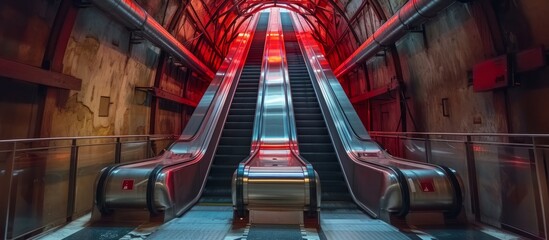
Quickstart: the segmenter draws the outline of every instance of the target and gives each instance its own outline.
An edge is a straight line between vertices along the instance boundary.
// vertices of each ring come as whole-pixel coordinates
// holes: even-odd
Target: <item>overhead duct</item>
[[[339,78],[354,68],[359,63],[374,56],[378,52],[384,48],[393,44],[408,32],[412,28],[421,24],[433,17],[439,12],[454,3],[456,0],[409,0],[401,9],[390,18],[371,36],[342,63],[334,71],[335,75]]]
[[[100,9],[113,17],[132,30],[140,31],[143,36],[151,42],[175,58],[180,60],[186,66],[200,74],[206,76],[212,80],[214,76],[214,72],[195,56],[152,17],[148,13],[132,0],[89,0],[93,3]]]

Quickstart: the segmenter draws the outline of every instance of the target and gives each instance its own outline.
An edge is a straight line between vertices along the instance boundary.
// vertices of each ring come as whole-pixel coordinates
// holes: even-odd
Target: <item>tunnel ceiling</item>
[[[312,35],[322,46],[332,65],[340,63],[348,56],[382,24],[385,19],[404,4],[407,0],[297,0],[275,1],[253,0],[193,0],[189,1],[173,0],[136,0],[140,5],[180,41],[212,68],[217,69],[228,50],[230,44],[237,35],[240,27],[246,24],[256,12],[273,7],[281,7],[299,13],[314,30]]]

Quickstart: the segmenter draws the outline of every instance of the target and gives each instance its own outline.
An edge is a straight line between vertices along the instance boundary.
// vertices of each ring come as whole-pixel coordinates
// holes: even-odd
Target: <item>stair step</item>
[[[329,134],[328,130],[324,127],[303,127],[299,126],[297,130],[297,134],[300,135],[329,135]]]
[[[300,155],[302,156],[308,161],[312,163],[323,162],[338,162],[338,160],[337,156],[333,151],[331,152],[307,152],[303,151],[301,146],[304,144],[299,144],[300,151]]]

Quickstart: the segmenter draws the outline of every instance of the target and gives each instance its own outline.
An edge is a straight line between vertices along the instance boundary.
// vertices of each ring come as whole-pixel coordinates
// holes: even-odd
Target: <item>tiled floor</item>
[[[344,239],[388,239],[392,240],[405,239],[446,239],[450,240],[457,239],[472,239],[491,240],[495,239],[514,240],[520,238],[492,228],[472,226],[454,227],[424,227],[409,229],[403,232],[396,228],[380,220],[372,219],[361,211],[353,204],[337,202],[325,205],[321,213],[321,231],[319,232],[315,229],[306,229],[302,226],[287,226],[279,228],[274,225],[249,225],[238,228],[232,225],[232,206],[214,206],[198,204],[182,216],[163,224],[157,223],[147,223],[134,228],[125,227],[99,226],[90,227],[90,213],[38,239],[49,240],[70,239],[75,237],[79,240],[92,239],[116,239],[131,240],[154,239],[187,239],[198,240],[205,239],[241,240],[282,239],[317,240]],[[122,238],[120,234],[125,234]]]

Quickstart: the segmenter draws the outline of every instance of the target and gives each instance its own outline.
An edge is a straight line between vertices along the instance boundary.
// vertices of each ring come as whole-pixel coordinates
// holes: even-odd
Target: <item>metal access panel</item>
[[[473,71],[473,88],[475,92],[489,91],[495,89],[509,86],[509,60],[507,55],[497,57],[480,63],[474,66]]]

